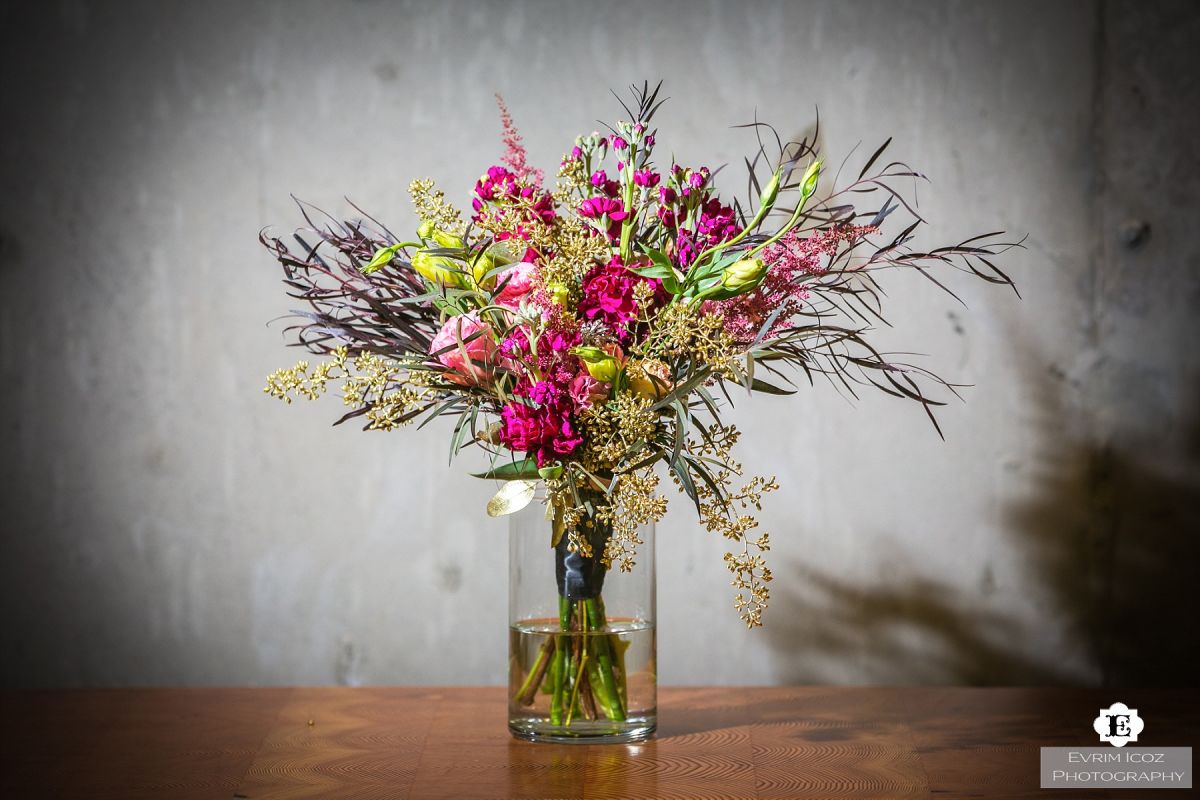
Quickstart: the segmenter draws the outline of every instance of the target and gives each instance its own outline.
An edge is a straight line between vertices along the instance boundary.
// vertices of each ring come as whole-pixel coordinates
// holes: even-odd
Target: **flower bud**
[[[777,170],[772,176],[768,184],[764,187],[760,196],[760,208],[764,209],[768,209],[773,206],[777,198],[782,177],[782,170]]]
[[[571,349],[570,353],[580,358],[583,362],[589,374],[593,379],[615,385],[619,377],[622,365],[617,356],[620,352],[618,347],[615,353],[600,348],[589,346],[578,346]]]
[[[449,249],[460,249],[465,246],[462,238],[439,229],[433,221],[425,220],[418,228],[417,232],[419,237],[427,241],[431,240],[437,243],[438,247]]]
[[[462,238],[435,228],[432,234],[432,239],[438,243],[442,248],[453,249],[460,249],[464,247],[464,242]]]
[[[767,271],[765,263],[758,258],[740,260],[723,269],[721,285],[731,296],[747,292],[757,287],[761,282]]]
[[[360,269],[365,274],[370,274],[375,272],[390,264],[404,244],[399,244],[385,247],[378,249],[374,254],[371,260]]]
[[[822,165],[821,160],[816,159],[809,166],[801,182],[801,191],[802,197],[806,199],[810,197],[815,193]]]
[[[431,255],[427,250],[419,250],[413,257],[411,261],[413,268],[424,277],[433,282],[452,287],[462,287],[464,276],[459,265],[452,259],[442,256]]]

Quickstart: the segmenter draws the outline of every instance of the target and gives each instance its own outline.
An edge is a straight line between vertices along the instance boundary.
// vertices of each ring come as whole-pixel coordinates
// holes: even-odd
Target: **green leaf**
[[[520,460],[501,465],[482,473],[472,473],[473,477],[492,480],[502,480],[535,479],[539,477],[536,461],[530,457]]]
[[[563,467],[560,462],[555,462],[537,470],[538,476],[545,480],[553,480],[558,478],[562,475]]]
[[[750,387],[751,391],[756,391],[761,393],[777,395],[791,395],[796,393],[796,391],[786,389],[776,386],[758,378],[754,378]]]
[[[662,279],[673,278],[673,271],[669,265],[650,264],[646,266],[635,268],[630,268],[630,271],[642,277]]]
[[[697,510],[698,514],[701,512],[699,499],[694,484],[686,466],[679,459],[669,462],[668,466],[672,473],[677,477],[680,486],[684,492],[693,502]]]

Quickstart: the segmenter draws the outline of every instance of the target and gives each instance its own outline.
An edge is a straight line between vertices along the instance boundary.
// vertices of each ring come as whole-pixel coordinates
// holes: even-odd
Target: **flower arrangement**
[[[550,545],[581,583],[560,592],[568,602],[562,626],[604,626],[596,589],[608,569],[630,570],[637,556],[639,526],[664,516],[661,474],[691,501],[704,527],[728,539],[736,609],[748,627],[759,626],[769,599],[768,534],[758,532],[754,513],[777,484],[771,476],[746,477],[732,454],[740,433],[721,417],[739,393],[792,394],[797,375],[812,383],[819,375],[852,395],[868,386],[920,405],[936,425],[931,387],[955,388],[933,374],[874,349],[868,339],[873,323],[883,319],[878,276],[885,269],[911,271],[944,287],[934,271],[954,268],[993,283],[1012,285],[992,259],[1010,245],[990,234],[935,249],[912,249],[913,234],[924,221],[900,187],[923,177],[900,161],[879,165],[888,142],[873,153],[854,179],[839,186],[816,151],[815,138],[785,143],[762,122],[748,126],[758,139],[757,154],[747,161],[749,196],[745,204],[718,195],[715,171],[658,160],[658,131],[651,126],[660,90],[636,86],[624,119],[603,132],[579,136],[560,162],[552,189],[530,164],[507,109],[500,100],[505,155],[476,182],[468,215],[453,206],[428,178],[409,186],[419,221],[415,237],[398,237],[377,220],[338,221],[300,204],[307,226],[287,241],[264,234],[260,238],[281,264],[288,293],[309,306],[290,329],[296,344],[327,359],[316,365],[304,361],[268,376],[265,392],[284,400],[317,398],[338,381],[347,411],[337,422],[360,420],[366,429],[384,431],[450,416],[450,457],[471,446],[487,453],[488,465],[478,476],[505,482],[487,507],[489,515],[512,513],[540,496],[553,523]],[[622,710],[611,672],[592,675],[593,699],[611,719]],[[559,715],[570,714],[568,699],[556,697]]]

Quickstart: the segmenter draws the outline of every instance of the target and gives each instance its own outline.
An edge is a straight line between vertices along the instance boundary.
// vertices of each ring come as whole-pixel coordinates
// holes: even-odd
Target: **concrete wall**
[[[781,480],[762,521],[775,534],[773,599],[765,630],[745,632],[732,610],[720,543],[701,531],[681,501],[659,530],[661,680],[670,683],[1189,683],[1197,627],[1183,613],[1197,580],[1198,391],[1197,78],[1190,61],[1200,30],[1192,3],[1007,2],[305,3],[8,3],[0,13],[0,445],[2,684],[497,683],[505,672],[506,527],[482,514],[491,487],[445,465],[447,432],[437,426],[387,435],[329,428],[338,401],[285,408],[260,393],[265,374],[297,357],[264,322],[290,309],[257,230],[297,224],[291,193],[337,213],[351,213],[343,195],[402,230],[414,225],[404,189],[412,176],[431,175],[459,202],[501,151],[492,92],[503,92],[537,162],[552,167],[573,136],[620,112],[608,89],[665,78],[660,140],[685,163],[733,164],[723,185],[741,190],[737,166],[752,138],[728,126],[761,116],[790,134],[806,129],[818,106],[830,158],[895,137],[894,150],[932,178],[920,195],[931,245],[992,229],[1029,233],[1027,249],[1004,258],[1025,299],[975,281],[955,281],[967,310],[915,277],[889,283],[892,322],[882,340],[929,354],[924,363],[971,388],[942,413],[943,443],[914,408],[877,396],[851,405],[827,387],[741,406],[745,461]]]

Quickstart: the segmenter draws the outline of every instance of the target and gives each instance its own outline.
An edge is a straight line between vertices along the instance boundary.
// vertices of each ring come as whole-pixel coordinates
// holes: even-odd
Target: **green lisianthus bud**
[[[404,245],[404,243],[385,247],[376,250],[370,262],[362,267],[361,270],[364,274],[371,274],[388,265]]]
[[[767,209],[773,206],[778,196],[780,185],[782,178],[782,170],[777,170],[772,176],[768,184],[764,187],[760,196],[760,208]]]
[[[445,232],[439,229],[435,229],[432,234],[432,239],[438,243],[442,248],[453,249],[460,249],[464,247],[464,242],[461,237]]]
[[[460,249],[464,247],[464,242],[462,238],[458,236],[439,229],[434,222],[427,220],[422,222],[417,231],[418,235],[424,240],[428,241],[432,240],[440,247],[448,249]]]
[[[600,348],[589,346],[578,346],[571,349],[570,353],[579,357],[583,362],[589,374],[593,379],[615,385],[621,370],[621,364],[616,355]]]
[[[806,198],[811,197],[815,192],[823,162],[819,159],[815,159],[808,168],[801,182],[801,191],[802,197]]]
[[[462,287],[464,276],[459,265],[452,259],[442,256],[431,255],[427,250],[420,250],[413,257],[411,261],[413,268],[424,277],[433,282],[452,287]]]
[[[759,258],[740,260],[723,269],[721,285],[732,296],[750,291],[760,284],[767,271],[765,263]]]

